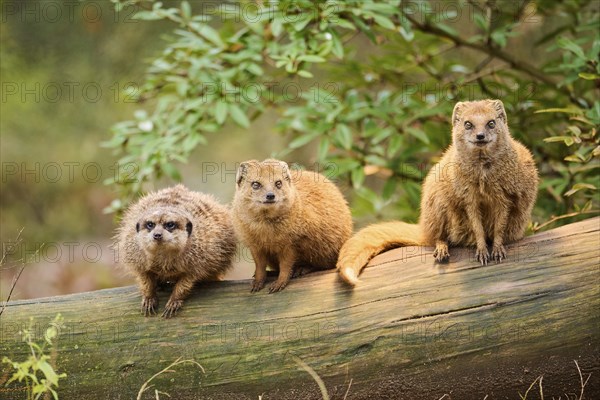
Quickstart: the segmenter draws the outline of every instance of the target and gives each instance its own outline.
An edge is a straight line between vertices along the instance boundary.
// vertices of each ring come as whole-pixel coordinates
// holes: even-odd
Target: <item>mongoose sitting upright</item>
[[[191,191],[181,185],[148,194],[131,206],[125,213],[116,236],[119,254],[125,267],[136,277],[142,294],[142,313],[147,316],[155,314],[158,305],[157,284],[165,282],[174,282],[174,288],[161,316],[168,318],[173,317],[181,307],[185,298],[189,295],[195,282],[203,280],[219,280],[231,266],[236,247],[236,240],[228,209],[216,201],[212,196]]]
[[[237,185],[233,203],[233,219],[236,232],[250,250],[255,262],[255,274],[251,292],[261,291],[265,283],[267,265],[279,270],[279,277],[270,287],[269,292],[273,293],[284,289],[293,274],[303,271],[334,268],[341,245],[352,235],[352,217],[346,201],[337,187],[323,175],[308,171],[291,171],[286,163],[278,160],[269,159],[262,162],[254,160],[241,163],[236,177]]]
[[[499,100],[485,100],[472,102],[460,102],[455,105],[452,117],[452,143],[436,166],[431,170],[423,183],[420,220],[418,225],[395,222],[372,225],[361,230],[346,243],[341,251],[337,267],[343,279],[354,286],[358,281],[357,276],[370,259],[382,251],[396,247],[415,245],[435,246],[434,257],[437,262],[449,260],[448,246],[476,246],[476,259],[484,266],[490,258],[499,262],[506,257],[505,243],[513,242],[522,238],[531,215],[537,194],[538,176],[532,155],[523,145],[512,138],[509,131],[504,104]],[[488,251],[488,242],[491,246],[491,257]]]

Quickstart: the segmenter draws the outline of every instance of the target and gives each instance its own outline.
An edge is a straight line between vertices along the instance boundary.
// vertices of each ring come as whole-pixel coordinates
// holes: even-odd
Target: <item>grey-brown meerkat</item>
[[[439,163],[432,168],[423,184],[419,225],[395,221],[368,226],[352,237],[341,250],[337,267],[342,278],[354,286],[358,281],[357,276],[370,259],[382,251],[396,247],[416,245],[435,246],[434,257],[437,262],[449,260],[449,246],[476,246],[476,259],[483,265],[492,259],[498,262],[506,258],[504,244],[516,241],[523,237],[536,199],[538,184],[538,173],[530,151],[511,137],[504,106],[501,100],[483,100],[471,102],[460,102],[455,105],[452,117],[452,142]],[[488,251],[488,243],[491,247],[491,255]]]
[[[236,180],[237,184],[232,207],[233,220],[236,233],[251,251],[256,267],[254,279],[251,290],[255,292],[261,290],[265,285],[267,265],[279,270],[279,277],[270,287],[269,292],[273,293],[284,289],[293,274],[335,267],[340,248],[352,233],[352,220],[350,211],[346,201],[337,186],[323,175],[309,171],[290,170],[287,163],[279,160],[268,159],[261,162],[254,160],[243,162],[239,167]]]
[[[174,286],[170,297],[165,306],[162,316],[168,318],[173,317],[180,308],[196,282],[207,280],[219,280],[231,266],[236,248],[236,241],[229,210],[209,195],[191,191],[182,185],[177,186],[149,193],[127,209],[122,220],[116,236],[118,252],[122,265],[135,276],[142,294],[142,313],[147,316],[155,314],[158,306],[157,285],[163,282],[173,282]]]

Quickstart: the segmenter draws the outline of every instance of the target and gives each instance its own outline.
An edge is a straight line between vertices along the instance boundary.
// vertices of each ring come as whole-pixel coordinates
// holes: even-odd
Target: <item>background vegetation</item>
[[[116,6],[135,5],[143,9],[135,17],[144,20],[168,20],[174,24],[173,37],[160,57],[152,62],[139,100],[155,99],[156,105],[136,114],[137,119],[115,125],[109,146],[124,150],[123,164],[133,162],[138,166],[135,183],[123,176],[115,182],[122,185],[125,199],[141,190],[143,183],[165,175],[179,181],[177,162],[187,162],[191,151],[214,133],[224,133],[231,122],[247,129],[263,112],[277,112],[277,129],[293,138],[278,156],[284,158],[290,151],[307,146],[315,156],[311,159],[354,188],[354,208],[358,216],[391,217],[413,220],[417,219],[421,179],[450,141],[448,119],[455,101],[492,97],[504,100],[514,135],[534,151],[543,179],[534,221],[543,222],[555,215],[598,209],[596,181],[598,177],[600,106],[598,98],[600,44],[597,3],[586,1],[453,1],[306,1],[240,2],[208,8],[202,3],[181,2],[177,7],[149,1],[122,1]],[[285,88],[296,88],[299,96]],[[117,201],[112,206],[117,209],[123,205]],[[513,43],[522,45],[515,52]]]
[[[505,102],[513,135],[533,151],[543,179],[533,217],[535,230],[590,216],[600,208],[598,193],[600,102],[600,70],[599,5],[593,1],[243,1],[121,1],[71,2],[2,1],[0,66],[2,84],[1,141],[2,172],[0,237],[5,251],[23,226],[23,244],[10,255],[2,276],[3,295],[16,263],[46,244],[45,248],[25,272],[13,298],[31,297],[104,287],[129,282],[114,270],[115,259],[108,247],[116,219],[103,211],[120,211],[136,194],[181,180],[194,189],[216,193],[221,200],[229,201],[233,192],[236,162],[273,155],[335,176],[352,204],[358,227],[373,220],[394,218],[417,221],[421,181],[450,141],[449,117],[455,101],[494,97]],[[98,260],[83,249],[97,242],[103,251]],[[53,180],[53,163],[60,165],[62,176]],[[48,4],[57,6],[61,13],[57,18]],[[570,217],[547,223],[564,214]]]

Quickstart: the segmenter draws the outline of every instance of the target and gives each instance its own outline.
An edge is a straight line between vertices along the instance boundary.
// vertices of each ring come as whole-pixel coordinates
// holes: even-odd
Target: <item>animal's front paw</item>
[[[506,250],[503,245],[494,245],[492,249],[492,253],[491,258],[497,262],[497,263],[507,258],[506,251]]]
[[[442,262],[446,262],[448,261],[450,257],[448,248],[447,244],[437,244],[433,254],[435,261],[440,263]]]
[[[158,297],[154,296],[156,297],[143,297],[141,305],[141,311],[144,316],[151,316],[156,314],[156,310],[158,306]]]
[[[269,293],[273,293],[278,292],[284,289],[288,283],[289,281],[290,280],[285,280],[277,279],[269,288]]]
[[[252,284],[251,288],[251,292],[254,293],[260,291],[264,286],[265,282],[264,278],[263,280],[257,280],[255,279]]]
[[[174,316],[181,309],[183,302],[182,300],[172,300],[170,299],[167,303],[164,310],[162,314],[162,317],[166,318],[170,318]]]
[[[487,265],[490,258],[489,253],[486,246],[481,246],[483,247],[478,247],[476,253],[476,260],[480,262],[482,266]]]

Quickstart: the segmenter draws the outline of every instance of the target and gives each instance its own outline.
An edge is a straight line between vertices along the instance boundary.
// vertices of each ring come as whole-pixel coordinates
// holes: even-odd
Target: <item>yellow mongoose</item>
[[[531,214],[537,194],[538,176],[532,155],[523,145],[512,138],[509,131],[504,104],[499,100],[484,100],[471,102],[460,102],[455,105],[452,117],[452,143],[436,166],[431,169],[423,184],[419,225],[396,222],[391,222],[369,226],[360,231],[343,246],[337,265],[341,277],[352,286],[358,282],[357,276],[370,259],[382,251],[396,247],[415,245],[435,246],[434,257],[437,262],[449,260],[448,246],[476,246],[476,258],[484,266],[490,258],[498,262],[507,257],[504,244],[522,239]],[[488,242],[491,246],[491,257],[488,251]]]
[[[137,279],[142,295],[142,313],[147,316],[155,313],[158,305],[157,288],[158,284],[164,282],[174,282],[174,288],[161,316],[168,318],[173,317],[181,307],[184,299],[188,296],[195,282],[203,280],[219,280],[231,266],[236,247],[236,239],[228,209],[216,201],[212,196],[191,191],[181,185],[145,195],[126,211],[117,233],[117,248],[123,264]]]
[[[237,185],[233,203],[233,219],[236,232],[250,250],[255,262],[255,274],[251,292],[261,291],[265,283],[267,265],[279,270],[279,276],[269,289],[270,293],[282,290],[288,283],[292,275],[302,271],[335,268],[340,247],[352,235],[352,217],[346,201],[337,187],[323,175],[309,171],[291,171],[285,162],[271,159],[261,162],[254,160],[241,163],[236,178]]]

